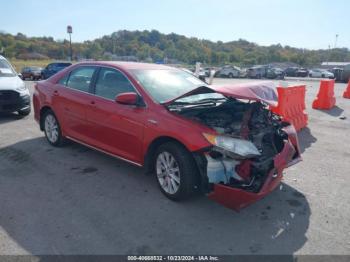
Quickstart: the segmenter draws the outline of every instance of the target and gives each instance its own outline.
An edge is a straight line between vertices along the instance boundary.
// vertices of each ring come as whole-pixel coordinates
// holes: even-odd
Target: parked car
[[[338,82],[344,82],[344,69],[340,68],[334,68],[331,70],[329,71],[332,72],[334,75],[334,79]]]
[[[335,78],[337,82],[341,82],[348,83],[350,80],[350,64],[342,68],[334,68],[330,71],[334,74],[334,80]]]
[[[334,78],[334,74],[324,69],[313,69],[309,71],[309,77],[316,78],[328,78],[332,79]]]
[[[204,70],[201,69],[199,72],[198,76],[193,72],[190,70],[186,68],[180,68],[180,70],[184,71],[196,77],[204,82],[206,82],[206,76]]]
[[[33,80],[39,80],[41,79],[42,71],[43,69],[40,67],[33,66],[29,67],[24,67],[21,72],[22,78],[24,80],[28,79]]]
[[[266,77],[267,72],[268,68],[269,67],[263,66],[253,66],[255,67],[248,68],[247,71],[247,78],[260,79],[264,77]]]
[[[285,73],[283,69],[279,68],[269,68],[268,70],[267,68],[266,78],[271,79],[284,79],[285,75]]]
[[[52,76],[58,72],[71,65],[73,64],[69,62],[56,62],[48,64],[44,70],[42,70],[42,79],[47,79]]]
[[[241,73],[241,72],[240,68],[233,66],[225,66],[223,67],[215,73],[215,76],[218,77],[238,78],[240,77]]]
[[[299,77],[307,77],[309,75],[309,71],[305,68],[298,68],[296,72],[296,76]]]
[[[290,67],[285,70],[285,76],[292,77],[307,77],[309,75],[309,71],[305,68],[294,67]]]
[[[205,70],[204,69],[200,69],[198,74],[198,78],[203,81],[205,82],[206,80],[207,74]]]
[[[18,112],[19,115],[24,116],[28,115],[31,111],[30,98],[30,94],[28,89],[25,84],[8,61],[2,56],[0,56],[0,112]]]
[[[215,76],[216,70],[216,68],[212,67],[207,67],[205,68],[204,69],[205,75],[206,77],[210,77],[210,75],[212,72]]]
[[[342,76],[342,80],[347,83],[350,81],[350,64],[349,64],[345,66],[343,72]]]
[[[285,71],[285,75],[289,77],[295,77],[297,76],[297,72],[299,68],[297,67],[288,67]]]
[[[36,83],[33,99],[36,120],[51,146],[59,146],[69,139],[139,166],[144,166],[147,173],[153,173],[163,194],[171,200],[181,200],[187,198],[197,191],[208,194],[211,198],[231,208],[239,209],[262,198],[279,185],[286,167],[296,163],[300,160],[297,134],[292,125],[283,121],[268,109],[268,105],[277,105],[277,92],[267,83],[242,84],[222,87],[210,87],[192,75],[182,70],[162,65],[124,62],[86,62],[73,65],[58,73],[46,81]]]

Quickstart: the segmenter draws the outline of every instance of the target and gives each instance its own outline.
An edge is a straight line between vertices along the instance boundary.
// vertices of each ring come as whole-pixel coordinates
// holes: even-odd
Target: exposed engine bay
[[[198,106],[177,110],[177,113],[192,120],[202,123],[215,130],[220,136],[206,135],[206,138],[214,145],[209,151],[204,153],[207,164],[207,174],[210,184],[223,184],[231,187],[243,189],[247,191],[257,193],[262,187],[269,172],[274,169],[274,159],[276,155],[282,151],[286,140],[288,140],[288,135],[281,129],[289,124],[281,121],[280,117],[271,112],[262,102],[246,102],[232,98],[228,98],[224,102],[215,104],[215,106]]]

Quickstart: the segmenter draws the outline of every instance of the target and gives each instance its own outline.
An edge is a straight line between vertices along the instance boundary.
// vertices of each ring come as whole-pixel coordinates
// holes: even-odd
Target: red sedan
[[[301,160],[296,132],[293,127],[268,110],[268,105],[275,105],[277,98],[275,90],[266,82],[219,87],[209,86],[189,73],[170,67],[151,64],[120,62],[89,62],[72,65],[45,81],[37,83],[33,99],[36,119],[50,144],[54,146],[61,146],[67,138],[139,166],[144,166],[147,173],[155,174],[161,191],[171,200],[182,200],[189,197],[195,192],[201,192],[230,208],[239,209],[263,197],[277,187],[281,180],[283,169]]]

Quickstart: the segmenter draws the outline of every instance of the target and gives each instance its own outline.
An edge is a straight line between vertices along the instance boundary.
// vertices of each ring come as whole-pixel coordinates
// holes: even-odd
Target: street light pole
[[[72,26],[68,25],[67,28],[67,33],[69,34],[70,46],[70,59],[72,62],[73,58],[72,44],[71,40],[72,28]]]
[[[336,34],[335,39],[335,43],[334,48],[336,48],[337,44],[338,36],[340,35]]]

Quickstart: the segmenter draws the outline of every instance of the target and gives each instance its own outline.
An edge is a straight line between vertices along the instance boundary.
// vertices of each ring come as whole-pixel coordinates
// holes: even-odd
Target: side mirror
[[[22,79],[23,79],[23,75],[20,73],[18,73],[18,77]]]
[[[125,92],[127,93],[122,93],[116,96],[115,101],[117,103],[125,105],[137,105],[138,103],[139,98],[138,94],[137,94],[133,92]]]

